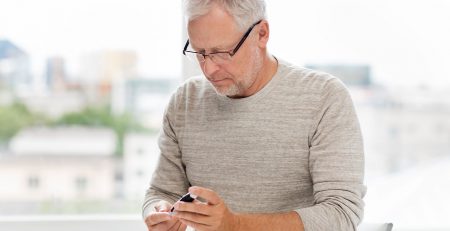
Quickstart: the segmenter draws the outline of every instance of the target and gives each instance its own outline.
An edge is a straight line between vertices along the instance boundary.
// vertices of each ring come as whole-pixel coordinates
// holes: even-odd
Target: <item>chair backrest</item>
[[[377,224],[373,223],[363,223],[358,227],[358,231],[392,231],[393,225],[392,223],[381,223]]]

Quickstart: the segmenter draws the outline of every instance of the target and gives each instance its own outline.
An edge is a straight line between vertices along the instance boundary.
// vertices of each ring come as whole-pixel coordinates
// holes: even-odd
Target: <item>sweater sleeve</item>
[[[151,179],[150,186],[147,191],[145,197],[142,214],[144,219],[148,216],[150,212],[155,211],[154,207],[156,203],[164,200],[172,204],[179,199],[182,195],[186,193],[189,187],[189,183],[186,176],[185,167],[182,161],[182,157],[180,148],[178,144],[178,139],[175,126],[176,122],[177,108],[177,92],[171,98],[169,103],[164,113],[163,124],[158,141],[160,152],[159,160],[156,169],[153,174]]]
[[[362,138],[358,120],[350,95],[344,85],[338,79],[332,78],[326,82],[320,101],[322,106],[318,110],[309,134],[309,144],[310,148],[309,163],[310,172],[313,185],[314,201],[313,206],[296,210],[303,222],[306,231],[351,230],[356,230],[358,224],[362,221],[364,204],[363,199],[366,189],[363,184],[364,170],[364,159]]]

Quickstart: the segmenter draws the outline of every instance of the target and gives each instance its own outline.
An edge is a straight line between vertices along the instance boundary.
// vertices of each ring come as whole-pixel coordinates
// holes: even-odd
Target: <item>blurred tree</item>
[[[46,117],[40,114],[33,113],[29,111],[25,105],[21,103],[16,102],[8,106],[0,106],[0,142],[6,143],[16,134],[23,128],[30,126],[41,125],[47,124],[49,121]]]
[[[146,128],[134,120],[130,114],[114,115],[110,112],[110,108],[108,106],[96,107],[88,107],[79,112],[69,113],[54,121],[51,120],[40,114],[29,111],[25,105],[21,103],[13,103],[12,105],[0,107],[0,146],[6,146],[10,139],[15,135],[23,128],[42,125],[51,126],[58,126],[77,125],[91,127],[104,127],[112,129],[117,134],[117,141],[115,154],[120,157],[123,153],[124,137],[127,132],[144,132],[148,133],[157,131]]]
[[[124,137],[126,133],[131,131],[136,132],[156,132],[147,128],[146,128],[134,120],[131,115],[126,113],[121,115],[113,115],[109,107],[107,105],[102,107],[95,107],[97,108],[89,107],[85,108],[83,111],[71,113],[65,115],[51,124],[54,126],[79,125],[91,127],[105,127],[114,130],[117,136],[116,155],[120,157],[123,153]]]

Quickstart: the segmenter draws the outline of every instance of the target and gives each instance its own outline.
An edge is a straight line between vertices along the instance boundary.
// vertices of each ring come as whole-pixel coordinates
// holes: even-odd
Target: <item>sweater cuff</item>
[[[319,211],[321,208],[317,206],[303,208],[295,210],[301,218],[304,228],[305,231],[318,231],[323,230],[324,225],[324,221],[326,221],[328,217],[324,217],[324,213]]]
[[[155,212],[156,211],[155,206],[162,200],[155,200],[151,202],[146,204],[147,205],[144,205],[142,213],[142,217],[144,220],[145,222],[145,219],[149,216],[151,212]]]

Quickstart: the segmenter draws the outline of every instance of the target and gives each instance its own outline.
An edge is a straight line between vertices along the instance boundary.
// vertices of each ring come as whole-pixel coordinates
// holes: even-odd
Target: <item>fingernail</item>
[[[192,193],[190,193],[190,197],[194,199],[198,198],[196,197],[198,196]]]

